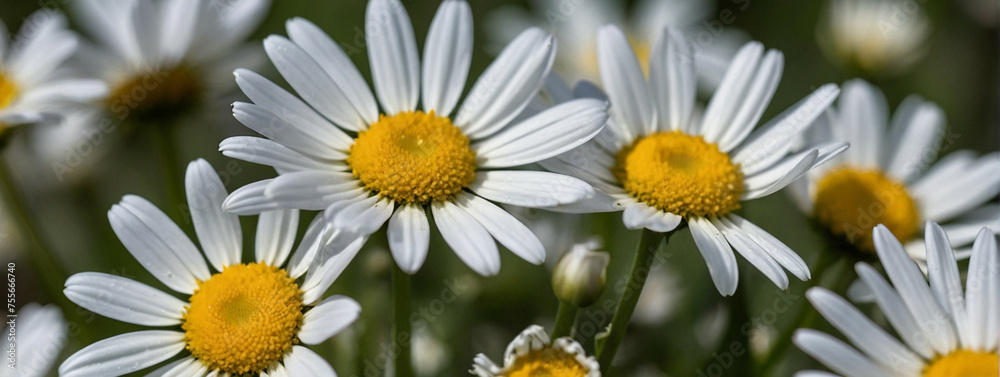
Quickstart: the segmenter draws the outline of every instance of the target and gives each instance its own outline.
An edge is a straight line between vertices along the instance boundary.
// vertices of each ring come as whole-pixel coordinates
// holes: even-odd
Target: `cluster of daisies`
[[[326,292],[373,236],[384,230],[391,255],[401,273],[416,274],[427,259],[434,228],[462,262],[485,278],[501,272],[500,246],[532,264],[542,264],[552,249],[512,213],[515,207],[574,214],[620,212],[624,227],[661,237],[687,227],[720,295],[735,295],[740,280],[737,254],[779,288],[788,289],[789,276],[808,281],[816,269],[777,238],[738,213],[743,203],[788,188],[805,215],[824,228],[844,259],[877,261],[889,281],[871,263],[859,262],[851,300],[876,303],[895,336],[835,292],[819,287],[808,290],[807,299],[851,344],[818,330],[802,329],[792,339],[799,348],[842,376],[997,376],[1000,335],[1000,257],[995,232],[1000,229],[1000,206],[988,203],[1000,193],[1000,155],[956,151],[931,164],[945,134],[945,116],[939,107],[917,96],[907,97],[891,117],[883,93],[864,80],[822,85],[772,119],[762,119],[782,77],[784,54],[754,41],[732,43],[728,51],[703,51],[692,44],[691,26],[642,23],[638,30],[566,21],[567,33],[594,38],[565,41],[536,26],[519,29],[479,77],[469,77],[474,42],[472,11],[465,0],[443,0],[419,49],[408,14],[399,0],[368,0],[364,30],[371,86],[338,42],[304,17],[287,20],[286,34],[265,37],[262,50],[291,90],[250,69],[261,50],[243,43],[267,13],[268,1],[79,1],[74,5],[89,39],[77,37],[59,13],[44,10],[31,17],[13,45],[0,39],[0,133],[24,124],[94,122],[89,107],[136,124],[161,124],[210,101],[234,82],[250,101],[233,103],[232,115],[256,135],[228,137],[218,147],[225,156],[274,168],[276,176],[228,192],[212,166],[202,159],[189,163],[183,182],[197,244],[162,211],[143,197],[127,195],[107,213],[112,228],[129,253],[172,293],[120,276],[85,271],[66,280],[64,295],[75,304],[102,316],[152,329],[123,334],[91,344],[64,360],[57,370],[61,376],[119,376],[155,367],[154,376],[336,376],[327,359],[309,348],[345,330],[359,318],[362,308],[354,299]],[[617,344],[592,354],[570,335],[552,339],[542,327],[531,325],[509,345],[501,366],[479,354],[469,372],[478,376],[599,376],[609,372]],[[556,270],[559,299],[582,307],[604,284],[607,253],[569,252]],[[23,307],[29,344],[60,348],[66,333],[56,307]],[[44,376],[59,351],[31,353],[22,345],[24,375]],[[240,215],[257,217],[253,260],[244,260]],[[301,238],[298,234],[300,211],[319,211]],[[565,81],[553,72],[553,65],[579,63]],[[957,260],[969,259],[964,288]],[[705,104],[698,102],[699,90],[712,94]],[[826,376],[829,372],[805,371],[800,376]]]

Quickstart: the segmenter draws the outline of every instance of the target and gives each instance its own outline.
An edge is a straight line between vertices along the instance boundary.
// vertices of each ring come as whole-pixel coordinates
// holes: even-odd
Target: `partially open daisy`
[[[96,99],[106,94],[107,86],[99,80],[75,78],[77,72],[71,67],[67,69],[66,60],[77,51],[78,37],[66,28],[66,19],[62,14],[52,11],[38,11],[25,20],[15,42],[8,40],[7,28],[0,20],[0,89],[0,135],[8,128],[26,124],[45,123],[58,123],[61,119],[60,105],[82,103]]]
[[[851,149],[792,185],[790,191],[804,212],[809,213],[831,233],[863,253],[875,253],[872,233],[866,230],[880,222],[905,244],[910,256],[923,266],[925,258],[924,244],[920,238],[923,221],[947,222],[943,227],[954,247],[959,248],[960,255],[968,256],[967,246],[974,240],[978,231],[986,226],[1000,233],[1000,206],[985,204],[1000,193],[1000,154],[994,153],[978,158],[970,151],[958,151],[950,154],[931,166],[943,141],[953,142],[946,131],[944,114],[938,106],[915,95],[906,98],[899,106],[890,122],[886,100],[880,91],[863,80],[853,80],[845,83],[836,109],[821,117],[818,125],[806,133],[807,143],[823,140],[844,140],[851,144]]]
[[[225,202],[225,208],[236,213],[251,213],[269,208],[325,210],[324,216],[337,229],[368,236],[388,222],[389,247],[399,267],[409,274],[418,271],[426,259],[430,234],[428,209],[445,240],[468,266],[482,275],[495,275],[501,267],[495,239],[519,256],[536,265],[544,260],[546,252],[536,237],[516,219],[489,200],[533,208],[570,204],[595,193],[592,187],[579,179],[543,171],[503,170],[554,156],[586,142],[601,130],[607,118],[607,102],[588,98],[566,103],[519,122],[511,122],[534,97],[551,66],[555,53],[555,40],[540,29],[527,29],[487,68],[458,107],[472,55],[472,13],[466,1],[444,0],[430,27],[421,65],[408,15],[399,0],[371,0],[366,12],[366,35],[375,88],[375,97],[347,55],[318,27],[300,18],[286,23],[290,39],[273,35],[265,40],[265,52],[302,100],[253,72],[237,70],[237,82],[254,104],[235,103],[234,114],[243,124],[269,138],[241,137],[227,139],[219,146],[225,155],[275,167],[280,176],[239,189]]]
[[[147,200],[128,195],[108,212],[112,228],[132,255],[167,287],[185,296],[185,300],[133,280],[108,274],[90,272],[73,275],[66,282],[65,294],[73,302],[87,309],[110,318],[138,325],[171,328],[128,333],[94,343],[68,358],[59,369],[61,376],[119,376],[147,368],[171,358],[185,350],[190,354],[161,368],[153,375],[270,375],[335,376],[333,369],[319,356],[299,343],[318,344],[343,330],[359,317],[360,307],[353,299],[337,295],[323,299],[323,295],[360,247],[360,243],[343,246],[343,251],[329,258],[319,256],[319,249],[330,235],[322,221],[314,222],[292,256],[288,258],[296,238],[299,212],[292,210],[264,212],[258,220],[254,261],[242,264],[242,238],[238,217],[221,212],[221,203],[227,194],[221,181],[207,161],[199,160],[189,164],[186,178],[187,196],[195,229],[204,252],[204,257],[178,226]]]
[[[551,342],[548,335],[542,327],[535,325],[531,325],[520,334],[508,345],[504,357],[503,366],[498,366],[483,354],[477,354],[470,373],[480,377],[530,377],[541,376],[564,377],[601,377],[601,372],[596,359],[592,356],[587,356],[582,346],[570,337],[560,337]]]
[[[5,366],[0,369],[0,377],[40,377],[47,376],[66,343],[68,327],[61,311],[56,305],[48,305],[42,306],[35,303],[29,303],[18,310],[15,317],[7,317],[8,324],[3,330],[4,335],[15,334],[16,338],[16,345],[15,351],[12,360],[8,359]],[[14,323],[15,329],[10,328],[11,319]]]
[[[695,58],[699,69],[696,73],[701,87],[711,90],[718,86],[727,67],[739,47],[748,40],[745,33],[717,20],[709,20],[714,7],[712,1],[664,0],[639,0],[629,9],[628,2],[620,0],[598,1],[580,1],[570,4],[560,0],[530,1],[531,11],[515,6],[501,7],[491,13],[486,21],[487,30],[494,43],[500,45],[509,42],[521,29],[536,26],[552,30],[560,45],[560,52],[556,59],[554,70],[573,82],[580,80],[595,80],[599,78],[597,43],[594,31],[607,24],[616,25],[624,29],[644,71],[648,73],[649,62],[653,46],[663,28],[670,27],[679,30],[698,42]]]
[[[836,97],[838,90],[834,84],[824,85],[808,97],[757,130],[753,130],[769,102],[780,79],[783,63],[782,53],[774,50],[766,52],[760,43],[750,42],[740,49],[700,121],[691,120],[695,101],[694,76],[690,50],[682,37],[668,30],[663,33],[653,50],[649,79],[645,79],[623,33],[614,26],[606,26],[599,31],[598,44],[603,84],[614,105],[608,127],[593,141],[568,153],[541,162],[547,169],[580,177],[610,196],[597,196],[578,205],[560,208],[567,211],[623,211],[623,221],[627,228],[667,232],[686,222],[720,293],[730,295],[736,291],[738,271],[733,248],[781,288],[787,287],[788,281],[782,267],[801,279],[809,279],[808,268],[798,255],[771,235],[734,213],[744,201],[772,194],[847,148],[846,143],[829,143],[789,156],[790,141],[810,124]]]
[[[270,4],[269,0],[204,1],[130,0],[111,2],[100,0],[81,0],[72,4],[80,15],[81,27],[90,33],[98,48],[89,49],[82,60],[91,65],[94,72],[110,84],[111,90],[105,105],[112,114],[122,119],[131,119],[143,124],[173,119],[231,90],[233,86],[227,75],[234,69],[260,60],[259,47],[241,45],[262,21]]]
[[[811,329],[799,329],[793,338],[796,345],[837,373],[847,377],[861,376],[992,377],[1000,375],[998,344],[1000,340],[1000,252],[995,234],[985,229],[980,231],[976,239],[963,292],[959,270],[946,234],[936,223],[927,222],[925,233],[928,253],[929,284],[916,264],[908,257],[901,244],[886,227],[879,225],[873,235],[876,250],[892,286],[870,265],[861,262],[856,265],[857,272],[874,291],[877,303],[901,340],[891,335],[842,298],[823,288],[811,288],[806,296],[820,313],[852,343],[853,347],[830,335]],[[824,375],[805,371],[797,376]]]

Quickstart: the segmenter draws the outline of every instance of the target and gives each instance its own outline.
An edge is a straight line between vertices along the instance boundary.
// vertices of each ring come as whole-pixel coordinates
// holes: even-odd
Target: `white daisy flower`
[[[653,50],[649,80],[645,80],[624,33],[614,26],[601,28],[598,39],[602,81],[614,105],[608,127],[593,141],[568,153],[540,162],[549,170],[578,176],[609,195],[591,198],[581,204],[560,208],[566,211],[623,211],[623,221],[627,228],[669,233],[686,220],[719,292],[728,296],[735,292],[738,280],[737,264],[733,248],[781,288],[787,288],[788,280],[782,267],[804,281],[810,276],[807,266],[795,252],[766,232],[734,213],[744,201],[772,194],[847,148],[847,143],[829,143],[789,156],[790,141],[810,124],[837,97],[838,89],[834,84],[825,85],[757,130],[753,130],[774,93],[782,72],[783,56],[778,50],[765,51],[761,43],[751,42],[740,49],[700,121],[692,121],[695,100],[694,73],[686,41],[678,34],[665,30]]]
[[[928,253],[929,285],[921,271],[886,227],[879,225],[874,232],[875,248],[892,286],[868,263],[857,263],[856,269],[861,278],[874,290],[878,305],[901,340],[880,327],[844,299],[823,288],[811,288],[806,296],[820,313],[852,343],[854,347],[830,335],[811,329],[798,329],[793,339],[798,347],[842,376],[945,377],[991,377],[1000,375],[998,364],[998,344],[1000,337],[1000,255],[995,235],[984,229],[978,233],[963,292],[959,270],[946,234],[936,223],[928,222],[925,230]],[[797,376],[830,376],[823,372],[801,372]]]
[[[817,31],[819,43],[825,53],[833,62],[873,74],[886,75],[898,75],[904,72],[926,54],[926,45],[930,32],[930,21],[921,6],[902,0],[829,0],[826,12],[821,16]]]
[[[517,31],[532,27],[542,27],[553,32],[560,44],[560,53],[557,57],[554,69],[572,82],[580,80],[596,80],[599,76],[596,30],[605,25],[612,24],[623,28],[644,72],[648,72],[649,62],[654,44],[661,31],[667,27],[680,30],[698,43],[695,53],[695,59],[699,68],[698,75],[699,84],[709,91],[717,87],[731,60],[741,44],[749,40],[743,32],[725,25],[719,20],[710,20],[715,2],[698,0],[640,0],[632,8],[631,12],[626,16],[628,6],[625,1],[586,1],[568,2],[560,0],[541,0],[529,2],[532,6],[530,11],[514,6],[502,7],[492,12],[487,20],[487,29],[495,45],[501,45],[513,39]]]
[[[12,340],[16,343],[14,362],[7,360],[4,367],[0,369],[0,377],[42,377],[47,375],[65,345],[68,329],[66,322],[60,309],[55,305],[42,306],[34,303],[29,303],[16,312],[15,327],[12,333],[9,323],[3,330],[4,338],[10,341],[6,335],[15,334],[16,338]]]
[[[58,123],[62,118],[59,111],[61,105],[87,102],[107,95],[107,86],[99,80],[75,78],[77,72],[63,63],[76,52],[79,42],[77,36],[66,28],[66,19],[62,14],[52,11],[38,11],[25,20],[19,33],[14,40],[8,40],[6,26],[0,20],[0,133],[9,128],[25,124],[48,123]]]
[[[234,114],[243,124],[269,138],[237,137],[224,140],[219,149],[228,156],[275,167],[280,176],[239,189],[225,202],[225,208],[236,213],[251,213],[270,208],[319,209],[334,227],[352,233],[371,234],[388,222],[389,249],[400,268],[411,275],[420,269],[427,255],[430,232],[428,208],[444,239],[470,268],[486,277],[499,273],[500,259],[494,238],[520,257],[532,263],[541,264],[546,256],[541,243],[522,223],[490,201],[535,208],[569,204],[594,194],[593,187],[575,178],[547,172],[503,169],[529,164],[562,153],[587,141],[601,130],[607,118],[607,102],[590,98],[569,102],[519,122],[511,122],[534,97],[551,66],[555,53],[555,40],[539,29],[527,29],[499,55],[472,87],[461,106],[457,106],[466,81],[472,50],[472,16],[466,1],[444,0],[430,26],[422,63],[418,59],[416,43],[408,15],[399,0],[371,0],[366,12],[366,36],[376,95],[371,92],[361,75],[337,44],[314,25],[302,19],[291,19],[286,26],[291,39],[271,35],[263,42],[270,59],[302,100],[253,72],[237,70],[237,82],[254,104],[235,103]]]
[[[233,69],[261,58],[259,47],[241,44],[262,22],[271,0],[156,0],[152,1],[134,0],[110,1],[98,0],[82,0],[73,4],[80,17],[81,27],[87,31],[97,45],[87,50],[84,59],[95,73],[111,85],[111,93],[105,104],[111,113],[122,119],[126,118],[148,123],[178,116],[231,90],[234,84],[227,77]]]
[[[994,153],[977,158],[972,151],[955,151],[931,166],[943,142],[953,143],[945,129],[945,115],[938,106],[913,94],[900,104],[890,121],[888,104],[881,91],[861,79],[845,82],[836,108],[825,114],[805,136],[807,144],[823,140],[844,140],[851,144],[851,149],[793,185],[790,191],[801,209],[814,217],[832,233],[862,252],[875,252],[872,233],[865,231],[875,224],[883,224],[905,245],[911,257],[925,266],[924,244],[920,238],[920,226],[925,221],[941,222],[954,247],[959,248],[959,255],[968,256],[967,246],[974,240],[978,231],[985,226],[1000,233],[1000,207],[986,203],[1000,193],[1000,154]]]
[[[587,356],[582,346],[570,337],[560,337],[551,342],[548,335],[542,327],[533,324],[519,334],[508,346],[504,355],[503,367],[495,365],[485,354],[477,354],[470,372],[479,377],[550,376],[600,377],[601,373],[597,360],[592,356]]]
[[[314,221],[294,253],[288,258],[295,240],[299,216],[295,210],[265,212],[259,217],[253,263],[241,263],[242,237],[237,216],[221,212],[221,203],[227,194],[221,180],[207,162],[199,160],[189,164],[186,179],[187,196],[194,225],[204,256],[178,226],[146,199],[128,195],[108,212],[112,228],[132,255],[164,285],[185,296],[185,300],[133,280],[103,273],[87,272],[73,275],[66,282],[65,294],[72,302],[103,316],[137,325],[169,328],[128,333],[94,343],[68,358],[59,369],[61,376],[119,376],[147,368],[167,360],[186,349],[190,354],[157,370],[152,375],[181,375],[186,376],[259,374],[263,376],[335,376],[333,369],[316,353],[298,344],[318,344],[345,329],[359,317],[360,305],[352,299],[337,295],[322,299],[325,292],[361,246],[360,242],[337,246],[338,255],[318,257],[321,244],[331,235],[322,221]]]

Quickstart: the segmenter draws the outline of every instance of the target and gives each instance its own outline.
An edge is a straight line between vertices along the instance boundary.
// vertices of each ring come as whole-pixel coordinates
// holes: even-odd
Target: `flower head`
[[[120,335],[94,343],[68,358],[60,368],[60,376],[118,376],[154,366],[187,349],[190,355],[160,368],[157,374],[188,375],[208,373],[335,376],[333,369],[319,356],[300,344],[318,344],[345,329],[359,316],[360,306],[353,299],[336,295],[323,299],[323,295],[361,246],[357,239],[331,230],[321,221],[314,222],[292,255],[299,218],[296,210],[267,211],[261,214],[258,223],[254,261],[241,263],[242,239],[238,217],[221,212],[221,202],[226,196],[224,185],[207,162],[199,160],[189,164],[186,183],[191,215],[203,254],[166,215],[143,198],[128,195],[108,213],[112,227],[130,253],[167,287],[185,296],[185,300],[133,280],[103,273],[82,273],[71,276],[66,283],[65,295],[71,300],[86,309],[113,319],[144,326],[172,328],[168,330],[147,330]],[[323,243],[334,250],[322,250]],[[106,353],[113,344],[115,353]]]
[[[255,213],[265,209],[292,208],[324,211],[323,217],[337,230],[368,236],[387,224],[390,250],[401,270],[412,274],[420,269],[427,257],[431,229],[428,212],[447,243],[470,268],[483,275],[497,275],[501,265],[495,239],[526,261],[540,265],[546,256],[541,242],[519,221],[491,201],[540,209],[575,202],[595,193],[591,187],[579,179],[553,173],[508,169],[548,158],[582,144],[598,133],[608,117],[606,101],[580,98],[529,117],[516,119],[534,98],[555,57],[555,40],[536,27],[522,32],[482,74],[461,102],[472,54],[472,22],[470,5],[460,0],[443,1],[431,23],[421,62],[407,11],[398,0],[372,0],[368,3],[365,26],[374,87],[374,94],[344,51],[318,27],[303,19],[292,19],[286,24],[289,37],[269,36],[264,43],[268,56],[301,99],[247,69],[236,71],[237,83],[254,103],[235,103],[233,115],[245,125],[268,138],[238,137],[225,140],[219,149],[229,156],[276,167],[280,175],[272,180],[257,182],[238,190],[224,203],[228,212]]]
[[[544,376],[571,377],[601,377],[599,365],[593,356],[587,356],[581,345],[569,337],[562,337],[551,341],[544,329],[536,325],[531,325],[520,334],[507,346],[502,367],[494,364],[489,358],[482,354],[476,355],[471,373],[479,377],[521,377]]]
[[[575,244],[559,261],[552,274],[552,283],[556,296],[562,301],[578,307],[589,306],[598,298],[605,286],[607,267],[610,262],[610,256],[607,252],[593,250],[598,247],[592,243]]]
[[[900,75],[925,55],[927,39],[930,33],[930,22],[922,7],[898,0],[832,0],[818,25],[817,37],[827,56],[833,61],[847,67],[876,75]]]

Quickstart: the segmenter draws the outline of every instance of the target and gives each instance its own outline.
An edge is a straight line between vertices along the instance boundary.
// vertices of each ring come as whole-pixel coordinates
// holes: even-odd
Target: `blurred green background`
[[[414,279],[415,309],[425,309],[428,330],[417,345],[416,363],[441,365],[429,375],[465,375],[476,353],[482,352],[499,362],[507,342],[531,323],[550,325],[556,310],[546,266],[533,266],[504,251],[502,273],[494,278],[480,278],[463,265],[435,234],[429,259]],[[88,178],[28,191],[31,208],[44,228],[44,236],[54,245],[63,268],[69,272],[98,271],[119,274],[162,288],[126,251],[112,233],[105,212],[125,194],[136,194],[150,199],[174,217],[183,217],[182,208],[166,208],[162,164],[150,140],[130,135],[102,145],[104,153]],[[907,94],[916,93],[939,104],[946,112],[950,133],[960,135],[949,151],[968,148],[982,152],[998,150],[998,42],[995,16],[992,26],[974,21],[966,1],[932,1],[922,3],[933,24],[928,53],[909,73],[893,78],[869,78],[884,90],[893,109]],[[686,230],[672,238],[669,248],[661,251],[663,265],[652,274],[670,274],[671,315],[657,324],[634,324],[618,358],[625,376],[692,376],[710,360],[726,324],[722,309],[733,302],[719,297]],[[824,1],[752,0],[747,10],[739,12],[732,26],[746,31],[752,38],[785,53],[785,74],[764,119],[769,119],[824,83],[841,83],[852,76],[828,61],[818,47],[814,32]],[[367,376],[365,369],[380,362],[389,333],[390,310],[388,276],[392,261],[382,239],[375,237],[329,292],[354,297],[364,306],[363,319],[320,349],[341,376]],[[234,120],[225,104],[211,110],[213,115],[190,120],[176,130],[181,162],[205,157],[221,173],[229,191],[275,174],[270,169],[224,157],[216,149],[223,137],[253,134]],[[284,34],[284,21],[292,17],[308,18],[341,42],[362,38],[365,0],[314,1],[278,0],[253,39],[257,41],[270,34]],[[747,203],[740,212],[791,246],[811,263],[822,240],[785,195],[780,194]],[[600,229],[615,235],[605,242],[613,257],[608,276],[608,287],[613,287],[627,272],[638,233],[622,228],[619,214],[594,216],[574,229],[583,236]],[[780,330],[793,316],[784,312],[771,316],[780,291],[741,259],[741,289],[754,298],[749,314]],[[95,340],[141,328],[96,316],[83,309],[65,315],[71,324],[71,337],[64,356]],[[15,233],[0,239],[0,256],[18,263],[18,302],[53,302],[40,289]],[[511,4],[527,7],[525,1],[472,0],[477,29],[469,85],[493,58],[484,46],[489,39],[481,25],[491,9]],[[63,7],[68,0],[37,3],[30,1],[0,1],[0,17],[13,32],[31,11],[51,3]],[[439,0],[405,0],[418,42],[422,43]],[[786,376],[802,367],[817,367],[815,361],[795,350],[777,375]],[[254,217],[243,218],[246,253],[252,255]],[[803,283],[794,279],[788,293],[793,305],[802,304]],[[18,164],[17,175],[47,174],[49,167]],[[350,56],[368,78],[367,54],[360,50]],[[457,285],[458,300],[447,304],[441,302],[443,292]],[[280,77],[269,63],[257,70],[280,83]],[[592,309],[583,316],[600,322],[607,314]],[[734,3],[724,0],[715,4],[717,11],[737,8]],[[597,306],[614,297],[608,288]],[[8,155],[8,159],[17,162],[20,156]],[[232,100],[245,100],[239,93]]]

